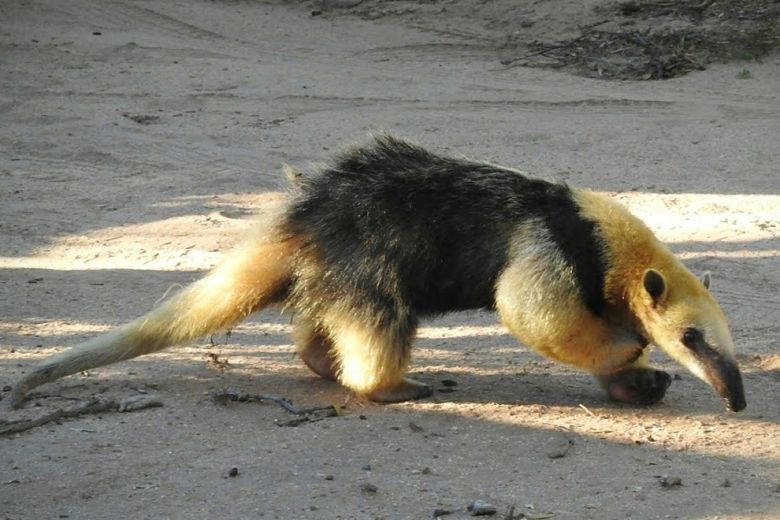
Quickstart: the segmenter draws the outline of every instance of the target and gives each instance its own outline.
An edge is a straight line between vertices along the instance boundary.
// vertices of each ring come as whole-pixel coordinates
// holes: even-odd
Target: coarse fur
[[[28,391],[38,385],[72,373],[145,354],[229,327],[257,309],[276,304],[292,315],[295,342],[301,359],[320,376],[337,381],[371,400],[389,402],[429,396],[430,388],[403,376],[410,360],[411,343],[420,317],[462,309],[494,308],[513,335],[542,354],[594,373],[614,400],[649,404],[662,398],[671,380],[667,374],[648,367],[646,346],[652,342],[717,389],[734,411],[745,407],[742,386],[725,317],[704,285],[667,250],[641,221],[604,195],[532,178],[519,172],[491,164],[443,157],[391,136],[379,136],[366,146],[349,148],[330,165],[312,173],[285,172],[298,189],[279,214],[226,258],[214,271],[142,318],[43,362],[14,386],[15,403],[20,403]]]

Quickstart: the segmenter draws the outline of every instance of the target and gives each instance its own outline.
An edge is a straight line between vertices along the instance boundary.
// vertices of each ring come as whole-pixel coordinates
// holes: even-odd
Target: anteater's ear
[[[700,277],[700,279],[705,288],[709,290],[711,285],[711,275],[710,271],[705,271]]]
[[[666,283],[661,273],[653,269],[647,269],[644,274],[643,282],[644,288],[653,300],[653,304],[656,305],[663,299],[666,293]]]

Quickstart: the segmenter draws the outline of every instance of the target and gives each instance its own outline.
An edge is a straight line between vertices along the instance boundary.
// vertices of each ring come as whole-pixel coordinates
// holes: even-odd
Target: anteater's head
[[[651,268],[644,271],[638,293],[639,314],[649,340],[698,377],[707,382],[723,397],[729,410],[737,412],[744,409],[746,405],[741,375],[734,354],[733,342],[725,316],[709,291],[710,279],[709,272],[699,279],[682,267],[674,265],[659,269]]]

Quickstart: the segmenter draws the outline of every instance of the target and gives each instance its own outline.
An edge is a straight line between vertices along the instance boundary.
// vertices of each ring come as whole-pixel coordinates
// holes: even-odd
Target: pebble
[[[375,485],[368,483],[361,485],[361,491],[365,493],[372,494],[377,493],[378,489]]]
[[[682,482],[681,478],[677,477],[663,477],[660,481],[661,487],[668,489],[682,486]]]
[[[412,432],[423,432],[424,430],[425,429],[413,422],[409,422],[409,427]]]
[[[476,500],[468,505],[467,509],[472,516],[485,516],[494,515],[497,511],[496,507],[489,503],[485,501],[481,500]]]

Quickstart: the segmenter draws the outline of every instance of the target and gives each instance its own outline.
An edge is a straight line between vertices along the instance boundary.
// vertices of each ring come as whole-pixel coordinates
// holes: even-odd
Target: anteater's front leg
[[[648,367],[649,350],[645,349],[644,353],[635,361],[615,372],[595,376],[612,400],[633,404],[648,405],[661,401],[671,383],[671,378],[669,374],[663,371]]]

